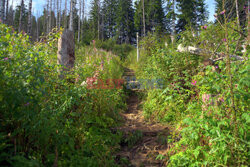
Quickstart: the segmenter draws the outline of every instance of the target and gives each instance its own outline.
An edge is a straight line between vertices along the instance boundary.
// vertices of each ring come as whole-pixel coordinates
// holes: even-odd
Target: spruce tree
[[[132,0],[128,0],[124,1],[125,0],[119,0],[118,2],[117,15],[116,19],[117,27],[116,25],[117,32],[117,36],[119,44],[120,43],[131,43],[135,37],[134,24],[134,11],[132,5]]]
[[[100,35],[100,0],[93,0],[91,4],[90,17],[90,22],[92,31],[92,35],[94,39],[99,39]]]
[[[178,18],[177,31],[180,32],[185,30],[185,26],[189,25],[190,26],[194,29],[198,29],[197,28],[205,23],[207,19],[207,15],[208,13],[205,6],[204,0],[177,0],[177,8],[180,14],[179,13]]]
[[[118,0],[103,0],[102,10],[103,20],[104,38],[106,39],[113,38],[115,35],[116,31],[115,27],[116,28],[117,9],[118,5]]]

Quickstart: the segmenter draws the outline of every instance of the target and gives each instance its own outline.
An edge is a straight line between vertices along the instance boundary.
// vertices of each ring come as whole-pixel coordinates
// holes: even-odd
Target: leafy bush
[[[0,130],[1,145],[0,162],[1,166],[51,166],[56,163],[59,166],[113,166],[114,164],[112,153],[118,148],[121,135],[112,133],[111,128],[115,126],[117,121],[119,112],[125,105],[123,101],[124,95],[122,90],[103,90],[99,89],[89,90],[85,86],[81,86],[81,82],[95,73],[98,69],[100,58],[103,57],[104,65],[104,70],[100,71],[100,77],[119,77],[122,73],[119,63],[120,59],[110,54],[110,61],[104,56],[97,52],[88,52],[76,55],[76,66],[73,74],[64,79],[60,79],[58,71],[60,67],[56,64],[56,50],[57,39],[60,33],[53,33],[41,43],[31,44],[28,36],[14,32],[9,28],[0,23],[0,122],[1,125]],[[78,82],[74,83],[68,82],[73,78],[77,78]]]
[[[110,51],[114,54],[120,57],[122,59],[120,60],[125,60],[127,56],[134,48],[134,47],[128,44],[124,44],[118,45],[114,40],[110,39],[111,40],[103,41],[99,41],[101,40],[96,41],[96,47],[102,49],[106,51]]]
[[[249,48],[246,53],[241,53],[241,45],[244,41],[245,34],[237,32],[237,24],[234,22],[215,25],[209,24],[194,36],[194,32],[190,30],[186,30],[179,35],[177,43],[186,46],[193,46],[204,49],[208,52],[202,56],[195,55],[188,53],[179,53],[173,48],[164,48],[161,41],[156,40],[154,36],[148,37],[142,41],[143,55],[143,62],[139,62],[139,65],[130,65],[135,67],[137,78],[152,79],[154,78],[163,80],[163,89],[150,89],[146,91],[144,100],[143,109],[146,118],[153,120],[174,124],[174,130],[168,140],[171,147],[170,151],[166,154],[157,156],[165,159],[167,165],[172,166],[249,166],[248,160],[249,152],[249,137],[248,133],[249,121],[249,88],[250,84],[249,79]],[[241,56],[245,60],[237,61],[233,58],[229,58],[229,55],[234,55]],[[207,63],[207,59],[219,59],[216,61]],[[219,57],[227,56],[223,59]]]

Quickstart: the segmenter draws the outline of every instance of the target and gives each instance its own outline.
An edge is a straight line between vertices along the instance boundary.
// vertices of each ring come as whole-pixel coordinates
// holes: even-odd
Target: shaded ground
[[[130,96],[127,101],[128,109],[126,112],[121,114],[124,119],[124,123],[122,127],[118,128],[125,134],[123,140],[121,144],[121,151],[117,155],[117,161],[121,166],[139,167],[158,167],[165,166],[163,161],[159,160],[155,160],[158,155],[166,153],[168,149],[167,140],[167,136],[169,135],[169,131],[168,127],[157,123],[150,123],[145,121],[142,111],[137,107],[140,103],[139,98],[134,91]],[[131,71],[130,72],[131,75]]]

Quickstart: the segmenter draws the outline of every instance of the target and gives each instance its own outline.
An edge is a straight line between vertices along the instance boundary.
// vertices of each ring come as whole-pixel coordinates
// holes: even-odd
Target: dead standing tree
[[[74,0],[71,0],[70,5],[70,16],[69,25],[69,29],[65,29],[62,34],[58,42],[58,54],[57,52],[58,64],[60,64],[62,66],[61,77],[63,78],[67,72],[71,71],[73,69],[75,60],[75,44],[74,40],[73,21],[73,11],[75,3]]]

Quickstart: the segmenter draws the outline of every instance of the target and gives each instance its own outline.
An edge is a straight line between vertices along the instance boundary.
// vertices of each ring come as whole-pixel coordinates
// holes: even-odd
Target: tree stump
[[[75,48],[74,39],[74,35],[73,31],[68,30],[64,30],[61,36],[58,41],[58,46],[57,59],[57,63],[63,66],[60,72],[60,77],[64,77],[65,73],[69,72],[74,67],[75,57]]]

